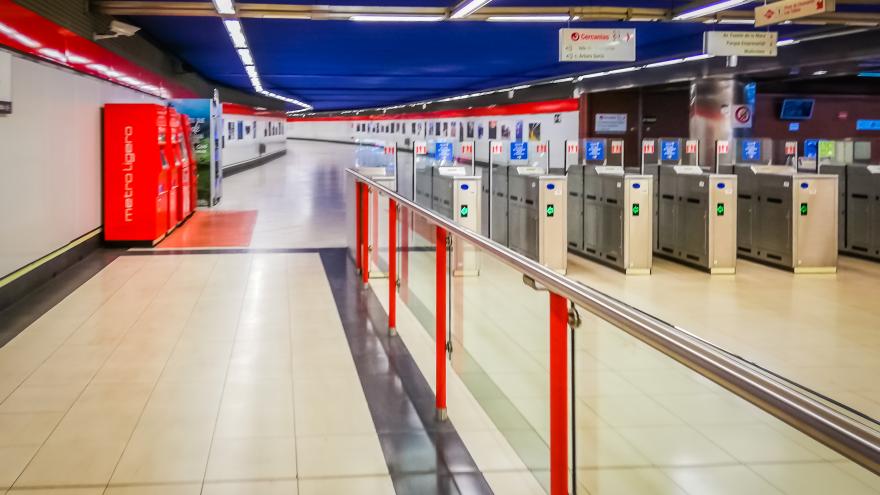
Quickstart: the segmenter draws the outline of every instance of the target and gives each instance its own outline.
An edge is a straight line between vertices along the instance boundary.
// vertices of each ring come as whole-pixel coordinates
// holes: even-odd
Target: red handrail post
[[[356,267],[359,272],[362,267],[362,262],[361,258],[362,254],[362,244],[363,240],[362,223],[362,191],[364,184],[356,180],[355,184],[356,190],[355,219],[356,241],[355,249]]]
[[[550,292],[550,340],[549,344],[550,372],[550,404],[550,495],[567,495],[569,486],[568,451],[568,338],[567,332],[568,320],[567,300],[563,297]]]
[[[435,333],[436,354],[435,387],[437,416],[441,421],[446,419],[447,415],[446,402],[446,370],[447,366],[446,359],[447,335],[447,231],[439,225],[436,229],[436,244],[435,248],[436,258],[435,264],[436,268],[436,282],[435,305],[436,324]]]
[[[396,331],[396,303],[397,281],[397,203],[394,199],[389,199],[389,299],[389,305],[388,322],[389,332],[393,335]]]
[[[361,257],[361,270],[362,280],[365,287],[368,285],[369,275],[369,207],[370,192],[368,184],[363,184],[363,188],[361,196],[361,230],[362,234]]]

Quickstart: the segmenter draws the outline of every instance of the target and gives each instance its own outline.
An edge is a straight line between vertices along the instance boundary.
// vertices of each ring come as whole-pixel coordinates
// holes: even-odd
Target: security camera
[[[121,36],[128,37],[135,35],[140,29],[139,27],[119,21],[115,20],[110,22],[109,29],[109,33],[101,34],[95,34],[94,39],[96,40],[116,38]]]
[[[121,21],[113,20],[110,24],[110,31],[120,36],[132,36],[140,30],[139,27],[122,22]]]

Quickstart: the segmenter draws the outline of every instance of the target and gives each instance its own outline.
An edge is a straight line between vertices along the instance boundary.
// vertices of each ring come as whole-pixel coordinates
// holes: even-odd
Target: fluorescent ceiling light
[[[246,66],[244,67],[246,72],[250,78],[257,77],[258,77],[257,71],[255,66],[249,65],[251,66]]]
[[[348,19],[352,21],[367,22],[435,22],[443,20],[445,16],[417,15],[354,15]]]
[[[679,14],[672,19],[674,20],[687,20],[701,17],[752,2],[754,0],[725,0],[723,1],[709,4],[699,8]]]
[[[813,75],[819,76],[827,74],[829,72],[826,70],[819,70],[814,72],[813,71]]]
[[[512,15],[510,16],[490,16],[485,20],[492,22],[566,22],[572,19],[567,15]]]
[[[651,68],[667,66],[678,64],[685,62],[685,59],[681,58],[677,58],[679,59],[674,59],[663,61],[648,64],[643,67],[647,68]]]
[[[578,81],[593,78],[604,76],[608,74],[607,72],[596,72],[598,73],[585,74],[578,77]]]
[[[713,55],[707,54],[699,54],[701,55],[697,55],[686,57],[683,59],[683,62],[689,62],[694,61],[705,60],[713,57]]]
[[[251,53],[248,48],[243,48],[237,50],[240,57],[244,65],[254,65],[254,61]]]
[[[467,16],[480,8],[484,6],[492,0],[473,0],[467,1],[467,0],[459,5],[452,13],[450,17],[452,19],[459,19]]]
[[[235,14],[235,9],[233,0],[212,0],[216,11],[220,14],[229,15]]]
[[[240,21],[232,19],[224,20],[224,24],[233,42],[234,48],[247,48],[247,42],[242,29]]]
[[[739,19],[728,18],[724,19],[721,19],[717,21],[720,24],[733,24],[750,25],[754,25],[755,22],[754,19]]]
[[[631,66],[633,67],[628,67],[617,69],[611,70],[606,72],[608,75],[624,73],[640,70],[642,68],[637,66]]]
[[[799,41],[794,39],[785,39],[777,41],[777,46],[786,46],[793,45],[799,43]]]

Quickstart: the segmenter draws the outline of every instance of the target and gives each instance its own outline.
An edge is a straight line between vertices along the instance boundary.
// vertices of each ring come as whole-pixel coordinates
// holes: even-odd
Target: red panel
[[[435,403],[437,411],[445,411],[447,407],[446,379],[447,365],[446,350],[447,342],[447,232],[442,227],[436,226],[435,263],[435,361]]]
[[[308,117],[289,117],[287,122],[306,121],[363,121],[433,119],[469,117],[557,113],[577,111],[579,107],[579,99],[552,100],[540,102],[514,104],[464,109],[434,111],[430,112],[402,114],[358,116]]]
[[[568,431],[568,339],[567,331],[568,325],[568,308],[566,299],[554,293],[550,293],[550,375],[549,379],[550,403],[550,495],[567,495],[569,485],[568,442],[569,438]]]
[[[104,111],[104,237],[110,241],[154,242],[162,238],[169,229],[168,217],[169,207],[168,178],[169,169],[163,159],[168,130],[167,107],[151,104],[107,104]]]
[[[267,110],[263,109],[263,110],[250,106],[233,103],[222,103],[222,113],[225,114],[243,115],[285,118],[286,116],[285,112]]]
[[[26,54],[53,62],[62,66],[147,93],[166,98],[181,98],[197,96],[192,91],[168,81],[160,76],[137,65],[89,40],[70,31],[9,0],[0,0],[0,44]]]

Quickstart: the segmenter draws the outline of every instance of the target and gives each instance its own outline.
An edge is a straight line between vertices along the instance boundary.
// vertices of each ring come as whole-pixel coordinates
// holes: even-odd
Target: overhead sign
[[[761,140],[743,140],[741,147],[741,157],[743,162],[753,162],[760,161],[761,157]]]
[[[680,161],[680,140],[661,140],[660,145],[660,152],[662,160],[669,161]]]
[[[755,8],[755,27],[777,24],[785,21],[835,11],[835,0],[781,0],[759,6]]]
[[[585,143],[585,148],[584,152],[586,159],[593,161],[605,161],[605,139],[600,139],[598,140],[587,140]]]
[[[597,113],[595,116],[595,133],[620,134],[627,132],[627,113]]]
[[[751,105],[741,104],[732,105],[731,109],[732,127],[735,128],[748,128],[752,127],[753,111]]]
[[[559,30],[559,62],[599,61],[636,61],[636,29],[574,29],[564,28]]]
[[[12,57],[11,53],[4,52],[0,52],[0,114],[8,114],[12,113],[12,90],[11,86],[12,66]]]
[[[515,141],[510,143],[510,160],[528,160],[528,143],[520,141]]]
[[[777,53],[778,32],[753,31],[706,31],[704,35],[704,53],[715,56],[754,56],[775,57]]]

